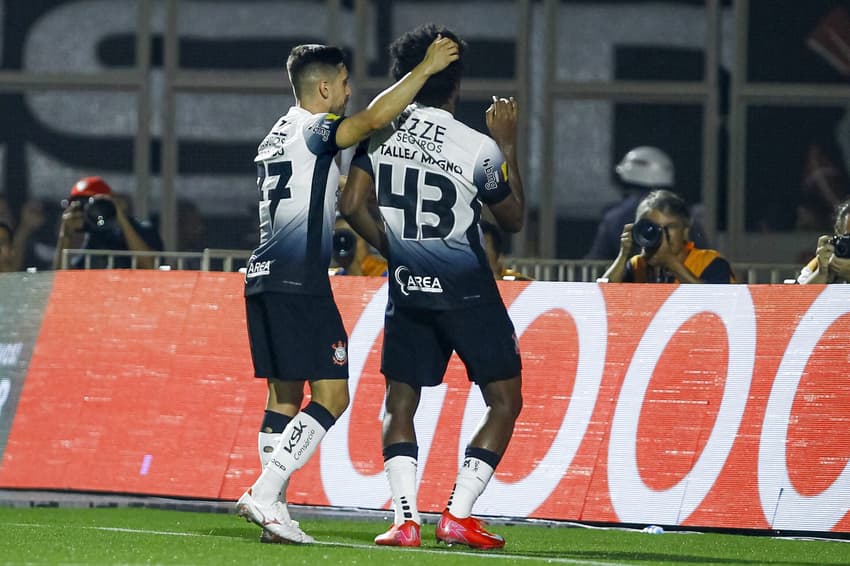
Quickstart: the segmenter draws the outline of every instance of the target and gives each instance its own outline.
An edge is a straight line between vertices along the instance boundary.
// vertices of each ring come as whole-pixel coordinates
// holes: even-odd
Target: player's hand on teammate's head
[[[492,103],[485,112],[485,118],[488,129],[493,137],[500,145],[504,142],[514,142],[517,132],[518,104],[514,97],[506,98],[501,98],[494,96]]]
[[[459,59],[459,46],[454,40],[441,36],[439,33],[429,47],[422,62],[423,69],[428,76],[433,75],[443,70],[453,62]]]

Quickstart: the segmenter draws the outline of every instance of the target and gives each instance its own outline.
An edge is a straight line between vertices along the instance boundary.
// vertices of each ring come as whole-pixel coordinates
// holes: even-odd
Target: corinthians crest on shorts
[[[333,360],[334,364],[339,365],[345,365],[347,362],[347,353],[346,344],[342,341],[338,341],[337,343],[332,345],[331,347],[333,351]]]

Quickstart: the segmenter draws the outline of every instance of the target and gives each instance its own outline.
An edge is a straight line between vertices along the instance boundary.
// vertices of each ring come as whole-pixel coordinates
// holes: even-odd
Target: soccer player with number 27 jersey
[[[351,92],[341,49],[322,45],[295,46],[287,61],[287,69],[297,103],[279,120],[260,145],[257,154],[260,243],[247,264],[245,287],[248,333],[256,377],[268,379],[268,398],[258,446],[264,470],[237,502],[236,513],[264,529],[260,541],[306,543],[314,542],[289,515],[285,497],[289,479],[314,453],[323,436],[349,405],[347,337],[327,279],[340,173],[333,158],[340,149],[353,146],[387,124],[408,105],[427,79],[458,58],[458,45],[451,39],[436,36],[412,68],[370,103],[366,109],[347,118],[342,115]],[[302,409],[305,381],[310,385],[311,401]]]
[[[420,519],[416,502],[417,443],[413,420],[423,387],[440,385],[453,350],[466,365],[468,378],[480,388],[488,410],[468,445],[451,494],[436,529],[437,541],[485,549],[502,548],[505,539],[487,530],[471,513],[474,503],[483,492],[508,445],[522,405],[520,356],[516,336],[488,263],[479,222],[483,205],[487,205],[502,229],[515,233],[523,227],[524,195],[516,156],[517,104],[514,99],[494,98],[485,115],[491,138],[472,129],[453,118],[462,70],[464,44],[452,31],[427,24],[401,36],[390,48],[393,74],[398,78],[410,70],[436,36],[453,38],[460,46],[461,58],[430,78],[398,119],[358,147],[340,202],[340,209],[350,225],[389,259],[389,295],[385,321],[381,371],[386,376],[387,392],[383,432],[383,455],[395,512],[393,526],[374,540],[379,545],[420,546]]]

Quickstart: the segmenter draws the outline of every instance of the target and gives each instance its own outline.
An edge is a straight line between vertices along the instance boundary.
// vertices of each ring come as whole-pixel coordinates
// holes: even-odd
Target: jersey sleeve
[[[335,140],[337,130],[345,117],[330,113],[325,114],[318,115],[312,120],[308,121],[304,133],[306,144],[310,151],[317,155],[330,154],[335,155],[340,149],[337,145]]]
[[[474,166],[473,181],[477,189],[479,198],[486,204],[495,204],[500,202],[512,193],[508,181],[508,168],[507,163],[497,144],[491,138],[486,138],[476,159]]]
[[[368,174],[374,179],[374,173],[371,160],[368,152],[370,140],[368,138],[359,143],[356,149],[353,157],[350,166],[359,168]]]

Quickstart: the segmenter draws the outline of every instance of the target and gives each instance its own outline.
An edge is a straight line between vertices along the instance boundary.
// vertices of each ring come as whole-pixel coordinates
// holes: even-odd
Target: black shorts
[[[246,297],[246,310],[249,341],[256,376],[286,381],[332,379],[348,379],[347,336],[341,317],[332,297],[281,293],[263,293]]]
[[[441,383],[452,353],[456,351],[466,367],[469,380],[481,385],[518,376],[521,371],[521,361],[514,327],[502,302],[485,305],[455,310],[408,309],[389,306],[385,318],[381,371],[387,378],[416,386],[434,386]]]

